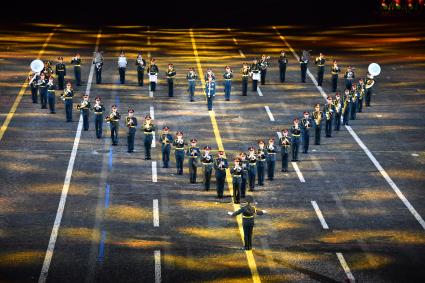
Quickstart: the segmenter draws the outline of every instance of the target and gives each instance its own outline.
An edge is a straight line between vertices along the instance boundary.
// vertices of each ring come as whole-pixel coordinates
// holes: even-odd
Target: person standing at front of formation
[[[121,51],[120,55],[118,59],[118,64],[120,80],[120,83],[123,84],[125,83],[125,76],[127,64],[127,60],[125,56],[124,51]]]
[[[74,65],[74,73],[77,86],[81,86],[81,58],[79,53],[76,53],[74,57],[72,58],[71,63],[72,64]]]
[[[208,111],[212,111],[213,107],[213,101],[215,97],[216,88],[216,84],[211,75],[210,77],[209,75],[208,80],[205,85],[205,90],[207,98],[207,103]]]
[[[231,86],[232,82],[233,74],[230,68],[230,66],[226,66],[225,71],[223,75],[224,81],[225,81],[224,84],[225,100],[228,101],[230,100],[231,90]]]
[[[143,52],[139,52],[137,58],[136,57],[136,62],[135,64],[137,67],[138,82],[139,86],[144,86],[144,73],[146,65],[146,62],[144,58],[143,60],[142,53]]]
[[[288,59],[286,55],[284,50],[282,50],[280,56],[278,60],[279,66],[280,82],[285,82],[286,72],[287,65],[288,63]]]
[[[194,100],[194,95],[195,91],[196,81],[198,78],[198,76],[195,71],[193,67],[190,67],[188,70],[187,76],[186,76],[188,83],[188,90],[189,94],[190,102],[193,102]]]

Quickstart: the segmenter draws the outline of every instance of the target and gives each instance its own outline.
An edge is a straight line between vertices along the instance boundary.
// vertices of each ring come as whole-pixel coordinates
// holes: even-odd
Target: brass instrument
[[[346,111],[349,104],[349,103],[348,99],[345,99],[344,104],[342,109],[342,113],[343,115]]]
[[[287,137],[283,137],[281,141],[281,145],[285,147],[285,148],[289,147],[289,143],[290,144],[288,139]]]
[[[133,118],[131,117],[126,117],[126,126],[128,127],[132,127],[134,124]]]
[[[80,110],[86,108],[88,104],[88,101],[84,100],[81,102],[82,103],[77,105],[77,110]]]
[[[109,116],[105,118],[105,121],[108,123],[110,123],[115,116],[115,114],[113,111]]]
[[[168,139],[166,134],[162,134],[161,139],[162,139],[162,143],[167,144],[171,143],[170,142],[170,140]]]
[[[314,116],[315,116],[314,118],[316,125],[320,125],[322,117],[321,113],[319,112],[321,111],[315,111],[313,115]]]
[[[376,80],[370,79],[368,79],[366,83],[366,84],[365,88],[368,89],[372,87],[374,85],[375,81]]]
[[[65,98],[68,94],[69,93],[72,91],[69,89],[65,89],[63,94],[61,95],[61,99],[64,100],[65,100]]]

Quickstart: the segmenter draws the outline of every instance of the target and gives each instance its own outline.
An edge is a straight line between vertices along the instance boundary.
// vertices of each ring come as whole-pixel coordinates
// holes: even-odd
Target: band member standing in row
[[[204,152],[201,158],[201,161],[203,165],[204,175],[204,187],[205,191],[209,191],[210,187],[210,183],[211,179],[212,171],[214,164],[214,159],[212,155],[210,153],[211,147],[207,145],[207,146],[204,147]]]
[[[333,60],[333,64],[331,69],[332,79],[332,92],[336,92],[337,90],[338,78],[339,72],[340,74],[340,69],[338,65],[336,60]]]
[[[303,50],[302,53],[302,55],[300,59],[301,77],[301,82],[304,83],[306,82],[306,74],[308,66],[308,63],[310,59],[310,56],[309,51]]]
[[[254,59],[253,62],[250,67],[250,72],[252,76],[252,91],[257,91],[258,81],[259,81],[261,76],[260,71],[260,66],[258,63],[257,59]]]
[[[224,80],[224,84],[225,100],[228,101],[230,100],[231,90],[231,86],[233,75],[232,70],[231,72],[230,66],[226,66],[225,71],[223,75]]]
[[[139,86],[144,86],[144,71],[146,66],[146,62],[144,58],[143,60],[142,53],[143,52],[139,52],[137,57],[135,65],[137,66],[137,72],[138,82]]]
[[[266,154],[267,166],[268,180],[271,181],[274,179],[275,166],[276,158],[276,152],[277,154],[276,148],[274,144],[275,139],[270,137],[268,146],[266,148]]]
[[[92,109],[94,113],[95,117],[95,128],[96,136],[98,139],[102,138],[103,126],[103,114],[105,110],[105,108],[101,103],[101,99],[98,97],[96,97],[95,100],[95,104]]]
[[[297,118],[296,117],[293,121],[293,125],[291,127],[291,134],[292,154],[292,162],[294,162],[299,161],[298,156],[300,142],[301,130],[299,123],[299,119]]]
[[[71,64],[75,65],[74,66],[74,74],[77,86],[81,86],[81,60],[79,52],[78,54],[77,52],[73,58],[72,57]]]
[[[73,99],[74,91],[71,87],[71,83],[69,81],[66,85],[66,87],[62,96],[61,97],[63,101],[64,99],[65,106],[66,122],[72,122],[72,117],[73,103]]]
[[[58,57],[58,61],[59,61],[55,68],[55,73],[57,77],[58,88],[59,90],[63,90],[64,89],[64,85],[66,73],[66,66],[63,62],[63,57]]]
[[[167,168],[169,167],[170,153],[171,149],[171,145],[173,142],[173,138],[171,134],[169,132],[169,128],[166,126],[163,127],[163,132],[161,133],[159,143],[160,141],[161,147],[162,158],[163,164],[163,168]]]
[[[255,153],[255,148],[251,146],[248,149],[249,152],[247,157],[248,161],[248,175],[249,191],[254,191],[255,186],[256,168],[257,161],[257,157]]]
[[[43,71],[42,71],[38,80],[37,85],[40,94],[41,104],[41,109],[47,109],[47,87],[48,79]]]
[[[194,68],[190,67],[189,69],[186,77],[188,81],[188,89],[190,101],[192,102],[194,101],[194,97],[195,91],[196,81],[198,78],[198,76],[195,71]]]
[[[266,76],[267,72],[267,69],[269,65],[268,59],[269,61],[270,57],[263,54],[261,58],[259,63],[261,75],[261,85],[265,85]]]
[[[345,88],[350,90],[352,86],[353,82],[355,78],[355,76],[354,69],[350,66],[348,66],[346,71],[344,75],[345,83]]]
[[[89,129],[89,113],[91,106],[91,104],[89,100],[89,96],[87,94],[83,94],[83,99],[79,105],[77,105],[77,108],[80,112],[83,117],[83,127],[84,131],[88,131]]]
[[[29,84],[31,88],[32,103],[38,103],[38,87],[39,73],[31,73],[28,78],[29,80]]]
[[[102,52],[95,52],[94,54],[94,58],[92,63],[95,65],[96,81],[97,84],[101,84],[102,82],[102,70],[104,62],[104,58],[103,57]]]
[[[350,92],[351,103],[350,112],[350,120],[356,120],[356,116],[358,104],[358,97],[357,88],[355,83],[353,83]]]
[[[331,137],[332,135],[332,124],[334,117],[335,108],[331,96],[328,96],[327,99],[327,103],[325,104],[324,111],[326,118],[325,125],[325,129],[326,137]]]
[[[318,86],[322,86],[324,73],[325,69],[325,64],[326,60],[321,52],[319,55],[320,56],[316,58],[315,63],[317,65],[318,69],[317,74],[317,78]]]
[[[53,71],[51,62],[49,61],[44,61],[44,68],[42,72],[44,73],[46,78],[48,78],[53,75]]]
[[[349,125],[349,118],[351,103],[350,95],[350,91],[347,89],[346,88],[344,95],[343,106],[341,111],[343,118],[343,125]]]
[[[372,75],[369,73],[367,73],[366,79],[365,84],[366,82],[365,90],[366,88],[365,95],[365,106],[368,107],[370,106],[371,99],[373,91],[373,88],[372,88],[375,82]]]
[[[364,82],[364,81],[361,77],[357,85],[358,99],[358,105],[357,112],[361,113],[362,112],[363,104],[364,97],[366,92],[366,88]]]
[[[279,142],[281,149],[281,157],[282,167],[281,171],[283,172],[287,172],[288,170],[289,148],[291,144],[288,134],[289,133],[287,129],[283,129],[285,130],[282,130],[282,136],[279,141]]]
[[[218,154],[218,158],[214,160],[214,164],[216,179],[216,185],[217,197],[219,198],[223,198],[224,188],[225,179],[226,175],[226,168],[228,168],[228,162],[226,158],[224,156],[224,151],[219,151]]]
[[[117,111],[117,107],[116,105],[112,105],[111,110],[111,112],[107,118],[105,118],[106,122],[110,123],[110,128],[112,144],[113,146],[117,146],[118,145],[119,133],[118,135],[119,129],[119,121],[121,117],[119,113]]]
[[[342,105],[342,101],[339,93],[336,93],[335,98],[335,100],[333,101],[335,113],[334,111],[335,123],[334,131],[339,131],[340,129],[341,121]]]
[[[127,142],[128,146],[128,153],[132,153],[134,150],[134,143],[136,131],[137,124],[137,120],[135,116],[134,118],[134,111],[133,109],[129,109],[128,111],[128,115],[126,118],[126,125],[128,128]]]
[[[282,50],[280,56],[278,60],[279,66],[280,81],[283,82],[285,82],[286,72],[287,65],[288,63],[288,59],[286,55],[284,50]]]
[[[241,70],[242,82],[242,94],[243,96],[247,96],[248,83],[250,72],[249,66],[245,63],[243,63],[243,66]]]
[[[56,99],[55,95],[56,85],[55,87],[53,76],[50,76],[47,85],[47,96],[50,112],[51,114],[55,114],[55,107]]]
[[[145,158],[145,160],[150,160],[151,158],[151,149],[154,131],[155,131],[155,127],[151,119],[151,117],[150,115],[146,115],[145,118],[145,120],[143,124],[144,138]]]
[[[180,132],[180,131],[176,133],[176,138],[173,143],[175,150],[175,154],[177,173],[178,175],[182,175],[183,173],[184,156],[185,156],[184,148],[186,144],[186,143],[183,139],[183,132]]]
[[[240,204],[241,187],[243,170],[240,164],[240,162],[239,158],[235,158],[234,161],[234,165],[230,170],[231,175],[232,173],[233,194],[233,202],[236,204]]]
[[[125,75],[127,64],[127,60],[125,56],[124,51],[121,51],[120,55],[118,58],[118,64],[120,80],[120,83],[123,84],[125,83]]]
[[[188,159],[189,173],[190,182],[191,184],[195,184],[196,183],[197,171],[197,162],[201,155],[199,147],[197,147],[197,139],[191,139],[191,143],[190,147],[189,147],[186,152],[186,156],[190,159]]]
[[[242,169],[241,195],[242,198],[245,198],[246,193],[246,189],[248,174],[249,162],[246,158],[246,154],[243,152],[242,151],[239,155],[240,162]]]
[[[316,104],[315,107],[313,114],[313,119],[315,131],[315,145],[320,145],[321,137],[321,130],[323,117],[323,113],[320,109],[320,104]]]
[[[264,148],[264,144],[265,145],[263,140],[259,140],[258,143],[259,148],[258,148],[256,152],[257,159],[257,163],[256,165],[257,169],[258,185],[263,187],[264,183],[265,164],[266,162],[266,149]]]
[[[213,101],[215,97],[216,85],[215,81],[214,81],[212,76],[210,76],[209,75],[208,80],[205,85],[205,90],[207,98],[207,103],[208,111],[212,111],[213,105]]]
[[[173,97],[174,91],[173,93],[174,87],[174,79],[176,75],[176,72],[174,68],[174,65],[170,63],[169,65],[168,63],[168,68],[166,74],[168,86],[168,95],[169,97]]]
[[[301,120],[302,135],[303,147],[303,153],[306,154],[308,153],[310,138],[310,129],[313,125],[313,122],[310,116],[310,113],[306,111],[303,113],[303,117]]]
[[[149,66],[148,69],[150,84],[150,91],[156,91],[157,79],[159,73],[159,69],[157,65],[156,64],[156,59],[152,58]]]

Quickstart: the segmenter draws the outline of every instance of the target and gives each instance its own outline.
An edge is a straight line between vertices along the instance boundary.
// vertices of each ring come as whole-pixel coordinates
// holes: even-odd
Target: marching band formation
[[[197,144],[197,139],[191,139],[189,144],[184,138],[184,132],[178,131],[173,138],[168,126],[163,127],[158,140],[161,147],[163,168],[169,168],[171,149],[174,148],[177,174],[183,175],[184,159],[188,159],[190,183],[196,183],[198,166],[203,168],[203,175],[204,190],[209,191],[213,169],[215,173],[217,198],[223,198],[226,171],[229,169],[233,182],[233,203],[240,203],[240,199],[246,197],[246,191],[254,191],[257,178],[257,186],[264,186],[265,174],[270,182],[274,179],[275,165],[279,150],[281,157],[281,170],[287,173],[289,158],[294,162],[299,161],[299,149],[301,144],[303,154],[309,153],[310,135],[314,135],[314,145],[320,145],[321,141],[322,125],[324,125],[326,138],[332,137],[332,131],[339,131],[341,125],[349,125],[349,120],[356,120],[356,114],[363,111],[363,104],[370,106],[374,76],[378,75],[380,71],[369,72],[365,79],[361,78],[356,82],[355,68],[348,66],[344,75],[345,88],[343,96],[338,92],[338,77],[341,70],[335,59],[331,66],[332,92],[336,92],[334,97],[328,96],[325,105],[316,104],[312,112],[305,111],[301,120],[296,117],[289,129],[283,129],[276,145],[274,138],[270,138],[266,145],[263,139],[258,140],[258,147],[248,147],[248,153],[241,152],[230,165],[223,151],[219,151],[215,157],[211,152],[211,148],[208,144],[201,149]],[[61,98],[64,102],[66,121],[72,122],[74,92],[70,80],[65,85],[66,67],[63,58],[59,57],[53,73],[52,63],[48,61],[32,65],[33,73],[29,78],[33,103],[37,103],[40,95],[42,109],[46,109],[48,104],[51,113],[55,113],[55,89],[63,91]],[[89,115],[92,110],[94,117],[96,138],[102,138],[104,120],[109,124],[112,145],[117,147],[121,116],[116,105],[112,105],[110,113],[104,117],[106,109],[98,96],[93,106],[90,101],[88,95],[83,95],[81,102],[76,107],[82,115],[84,132],[89,130]],[[260,60],[254,59],[250,65],[244,62],[240,71],[242,87],[242,97],[247,95],[249,77],[252,81],[252,91],[257,91],[258,81],[263,86],[266,82],[267,70],[270,64],[270,56],[262,55]],[[148,75],[150,91],[156,91],[159,69],[153,57],[148,67],[140,51],[135,61],[139,86],[144,86],[145,68]],[[144,134],[145,161],[151,159],[151,147],[156,128],[150,116],[146,115],[141,128]],[[216,76],[211,68],[205,72],[205,95],[207,99],[207,109],[211,112],[216,94]],[[128,128],[127,141],[128,153],[134,152],[134,143],[138,122],[133,109],[129,109],[124,125]],[[226,101],[230,100],[234,75],[230,66],[226,66],[222,76],[224,83],[224,96]],[[189,68],[186,77],[188,85],[189,102],[193,102],[196,85],[199,78],[194,68]],[[165,73],[168,89],[168,96],[173,98],[176,73],[174,65],[170,63]],[[92,64],[95,64],[96,84],[102,84],[103,52],[95,52]],[[326,64],[326,59],[322,53],[314,61],[317,66],[317,84],[322,87]],[[310,60],[310,51],[304,50],[299,61],[301,73],[301,82],[305,84],[308,64]],[[77,52],[70,62],[74,68],[75,84],[81,86],[81,57]],[[123,50],[118,59],[117,65],[121,84],[125,84],[125,75],[128,63]],[[278,60],[280,82],[285,82],[288,59],[283,49]],[[56,77],[57,87],[54,83],[54,73]],[[314,128],[314,133],[309,132]]]

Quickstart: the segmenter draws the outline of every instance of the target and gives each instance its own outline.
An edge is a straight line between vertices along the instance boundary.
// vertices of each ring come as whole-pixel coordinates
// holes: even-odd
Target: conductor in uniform
[[[242,223],[244,234],[244,249],[247,250],[252,250],[252,239],[254,224],[254,219],[256,215],[262,215],[266,213],[266,211],[262,210],[258,210],[253,204],[253,200],[252,196],[247,196],[245,200],[246,200],[247,204],[236,211],[232,213],[233,212],[228,212],[228,214],[232,216],[236,216],[240,214],[242,214]]]

